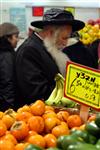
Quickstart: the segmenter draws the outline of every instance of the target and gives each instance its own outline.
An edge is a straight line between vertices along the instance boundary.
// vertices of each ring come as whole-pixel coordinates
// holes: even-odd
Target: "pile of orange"
[[[82,123],[81,119],[79,115],[71,115],[66,111],[60,111],[56,113],[54,108],[50,106],[45,105],[45,103],[41,100],[37,100],[37,101],[31,104],[30,106],[26,105],[18,109],[16,113],[14,110],[7,111],[5,112],[0,112],[0,150],[24,150],[24,147],[28,144],[34,144],[44,148],[55,147],[56,147],[56,142],[58,137],[62,135],[66,135],[70,134],[70,129],[76,127],[78,127],[82,125]],[[6,149],[5,147],[6,144]]]

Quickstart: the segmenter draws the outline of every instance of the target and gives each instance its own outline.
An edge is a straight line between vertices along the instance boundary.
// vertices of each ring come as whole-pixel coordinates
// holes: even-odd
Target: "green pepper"
[[[89,133],[87,131],[77,130],[73,129],[75,130],[72,129],[71,131],[72,135],[82,138],[84,141],[88,143],[89,141]]]
[[[90,134],[89,135],[89,143],[92,144],[96,144],[97,140],[98,139],[94,136]]]
[[[57,141],[57,145],[59,149],[60,148],[64,150],[66,150],[69,145],[74,144],[79,144],[83,142],[83,139],[79,137],[77,137],[73,135],[67,135],[63,136],[60,136]]]
[[[63,136],[59,136],[57,140],[57,146],[58,148],[62,148],[62,141],[66,139],[68,135],[61,135]]]
[[[100,129],[96,124],[95,122],[90,122],[88,123],[87,123],[85,127],[86,131],[87,131],[91,134],[97,137],[98,138],[99,133],[100,135]]]
[[[96,144],[96,148],[99,150],[100,150],[100,139],[99,139]]]
[[[89,133],[85,130],[81,131],[83,130],[80,130],[72,129],[71,132],[72,135],[77,136],[83,139],[84,141],[84,142],[92,144],[95,144],[97,142],[97,138],[91,134]]]
[[[98,127],[100,128],[100,114],[99,112],[96,116],[95,122]]]
[[[45,149],[47,150],[61,150],[59,148],[55,147],[51,147],[49,148]]]
[[[36,145],[30,144],[26,146],[24,150],[42,150],[44,149]]]
[[[74,144],[70,145],[69,146],[66,150],[99,150],[94,146],[96,145],[88,144],[89,143],[81,144],[83,143],[75,145]]]

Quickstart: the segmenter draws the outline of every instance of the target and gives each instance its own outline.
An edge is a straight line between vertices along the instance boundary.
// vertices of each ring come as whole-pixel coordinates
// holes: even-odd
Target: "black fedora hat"
[[[42,29],[44,26],[51,25],[65,25],[67,24],[72,26],[73,31],[77,31],[81,29],[85,26],[85,23],[79,20],[74,19],[74,17],[71,12],[61,9],[53,8],[48,10],[44,13],[43,20],[35,21],[31,22],[31,25],[35,27],[40,28]]]

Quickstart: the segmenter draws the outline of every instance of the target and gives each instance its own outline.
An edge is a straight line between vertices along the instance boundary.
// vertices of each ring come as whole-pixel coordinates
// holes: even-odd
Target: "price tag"
[[[67,65],[66,69],[67,71],[65,81],[65,86],[64,93],[65,97],[69,98],[81,104],[83,104],[87,106],[91,107],[97,110],[100,110],[100,70],[93,69],[82,65],[76,64],[78,63],[68,62]]]

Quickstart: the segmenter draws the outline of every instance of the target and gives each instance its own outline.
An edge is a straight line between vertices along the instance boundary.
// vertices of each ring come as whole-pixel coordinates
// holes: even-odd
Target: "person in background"
[[[16,47],[18,40],[19,29],[15,25],[11,23],[6,22],[2,24],[0,24],[0,112],[1,110],[3,111],[9,108],[14,108],[15,93],[15,70],[14,72],[15,66],[15,53],[14,48]]]
[[[100,71],[100,39],[95,40],[89,47],[89,50],[92,54],[94,58],[95,63],[94,61],[94,63],[96,67],[96,69],[99,69]]]
[[[76,63],[80,64],[93,68],[97,68],[97,65],[95,63],[94,56],[92,56],[92,54],[85,45],[81,42],[79,38],[80,38],[78,32],[74,32],[71,37],[71,38],[68,39],[67,44],[67,45],[63,50],[64,53],[68,55],[67,56],[71,59],[70,60]]]
[[[32,36],[27,39],[19,48],[17,51],[16,56],[16,71],[18,87],[18,93],[19,97],[16,99],[19,100],[18,106],[19,105],[29,104],[31,103],[38,99],[41,99],[46,100],[50,95],[55,86],[55,81],[54,79],[57,73],[61,73],[64,77],[65,75],[66,61],[70,59],[67,56],[67,55],[62,52],[62,49],[66,46],[68,38],[69,38],[73,31],[77,31],[83,28],[85,24],[81,21],[79,20],[75,20],[72,14],[72,13],[62,9],[51,8],[44,13],[43,20],[40,20],[32,22],[31,25],[42,30],[35,32],[33,32]]]

